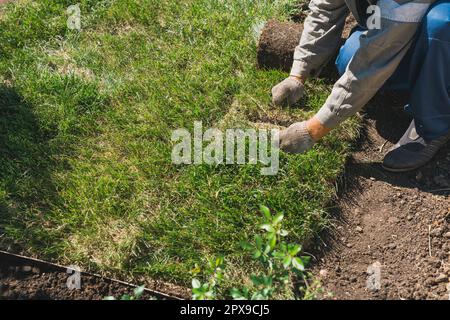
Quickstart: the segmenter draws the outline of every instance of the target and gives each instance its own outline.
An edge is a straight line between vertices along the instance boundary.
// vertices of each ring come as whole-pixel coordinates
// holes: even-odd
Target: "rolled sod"
[[[290,71],[293,61],[293,57],[295,48],[298,44],[303,30],[303,24],[291,22],[282,22],[274,20],[270,20],[263,28],[259,41],[257,51],[257,60],[259,68],[264,69],[278,69],[286,72]],[[324,67],[319,74],[321,77],[335,79],[338,77],[334,62],[338,52],[336,51],[336,56]]]
[[[257,54],[258,64],[260,68],[269,69],[279,69],[288,72],[290,71],[292,65],[294,52],[295,48],[298,44],[303,30],[303,24],[288,22],[280,22],[275,20],[271,20],[263,28],[259,41]]]

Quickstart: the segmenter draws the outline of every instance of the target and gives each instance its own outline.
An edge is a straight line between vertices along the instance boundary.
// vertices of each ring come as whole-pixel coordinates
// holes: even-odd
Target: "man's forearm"
[[[324,126],[331,129],[335,127],[340,123],[360,110],[376,93],[393,74],[410,47],[418,27],[419,23],[403,23],[382,19],[382,30],[371,30],[364,33],[360,38],[361,46],[356,52],[343,75],[336,83],[332,91],[325,104],[315,116]]]

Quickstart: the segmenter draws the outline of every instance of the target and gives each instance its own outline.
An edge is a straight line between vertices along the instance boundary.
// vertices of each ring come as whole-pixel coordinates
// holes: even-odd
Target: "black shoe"
[[[416,129],[414,119],[404,135],[394,147],[386,154],[382,165],[385,170],[393,172],[404,172],[417,169],[423,166],[431,160],[437,153],[441,147],[445,145],[450,138],[450,133],[434,140],[428,141],[418,135]]]

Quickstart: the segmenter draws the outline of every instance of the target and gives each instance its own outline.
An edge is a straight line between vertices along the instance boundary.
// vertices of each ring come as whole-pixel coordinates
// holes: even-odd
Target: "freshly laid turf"
[[[171,131],[180,128],[193,129],[194,121],[203,121],[204,127],[216,126],[231,127],[238,124],[245,127],[290,116],[292,120],[304,119],[320,107],[330,89],[330,85],[320,80],[308,82],[308,96],[296,108],[284,109],[272,107],[269,94],[271,87],[287,75],[277,71],[263,71],[256,68],[256,39],[263,22],[272,18],[287,19],[298,1],[142,0],[80,0],[82,31],[68,30],[66,9],[72,1],[52,0],[21,1],[9,4],[1,10],[0,33],[0,248],[12,247],[38,256],[124,277],[139,275],[186,284],[190,278],[189,270],[206,258],[223,254],[228,262],[232,281],[237,281],[248,273],[250,268],[238,242],[254,235],[260,217],[257,211],[259,204],[264,204],[276,211],[285,213],[291,239],[300,242],[327,225],[326,210],[335,191],[334,182],[341,173],[351,142],[357,134],[357,121],[351,121],[304,156],[281,155],[279,175],[261,177],[258,165],[178,166],[171,164]]]

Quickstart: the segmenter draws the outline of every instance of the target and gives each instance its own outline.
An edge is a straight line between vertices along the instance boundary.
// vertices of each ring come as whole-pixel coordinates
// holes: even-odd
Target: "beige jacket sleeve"
[[[344,0],[312,0],[309,5],[310,13],[304,23],[304,30],[301,37],[299,45],[295,48],[293,67],[292,65],[291,75],[299,76],[304,78],[316,75],[320,70],[336,53],[341,43],[341,38],[346,18],[349,14],[349,10]]]
[[[330,95],[324,105],[315,116],[324,126],[330,129],[335,127],[343,121],[357,112],[371,99],[395,71],[410,47],[414,36],[419,25],[415,23],[401,23],[388,20],[382,20],[382,30],[371,30],[364,33],[360,38],[361,45],[350,62],[345,72],[340,79],[336,82]]]

